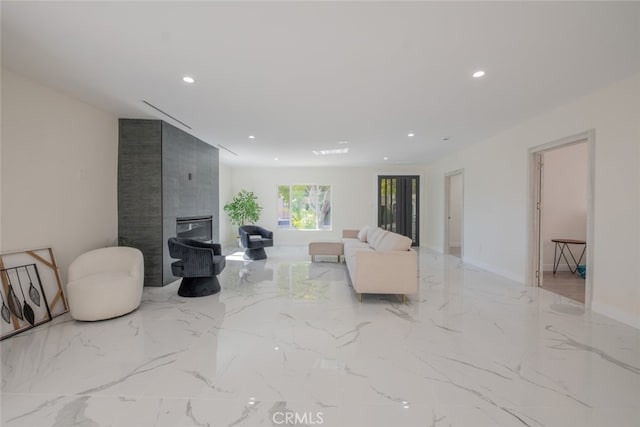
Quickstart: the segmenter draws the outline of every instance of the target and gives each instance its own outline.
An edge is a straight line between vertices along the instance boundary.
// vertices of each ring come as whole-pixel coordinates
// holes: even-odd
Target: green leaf
[[[256,195],[252,192],[242,189],[232,200],[232,201],[224,206],[224,211],[228,214],[232,224],[239,226],[249,223],[254,223],[258,221],[263,208],[258,204]]]

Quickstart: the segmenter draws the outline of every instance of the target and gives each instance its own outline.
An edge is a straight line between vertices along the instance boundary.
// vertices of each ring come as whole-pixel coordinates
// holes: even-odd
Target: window
[[[278,228],[304,230],[331,230],[331,185],[278,185]]]

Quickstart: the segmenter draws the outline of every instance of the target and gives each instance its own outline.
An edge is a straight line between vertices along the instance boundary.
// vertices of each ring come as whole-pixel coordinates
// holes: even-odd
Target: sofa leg
[[[358,297],[360,304],[362,301],[362,293],[358,293]]]
[[[408,295],[404,294],[402,296],[402,304],[406,304],[407,302],[407,296]]]

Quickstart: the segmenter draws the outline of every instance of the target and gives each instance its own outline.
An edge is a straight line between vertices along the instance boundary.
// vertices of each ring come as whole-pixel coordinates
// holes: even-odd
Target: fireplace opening
[[[203,217],[187,217],[177,218],[176,223],[176,236],[179,238],[186,238],[206,242],[210,242],[212,239],[212,216],[205,216]]]

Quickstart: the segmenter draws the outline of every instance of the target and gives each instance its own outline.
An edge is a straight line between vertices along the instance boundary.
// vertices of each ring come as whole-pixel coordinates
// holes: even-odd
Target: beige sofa
[[[411,240],[407,237],[375,227],[364,226],[362,230],[343,230],[344,256],[352,284],[361,299],[363,294],[369,293],[382,294],[395,294],[402,295],[404,303],[407,295],[417,293],[418,275],[417,253],[411,248]]]

